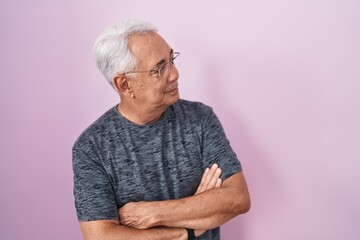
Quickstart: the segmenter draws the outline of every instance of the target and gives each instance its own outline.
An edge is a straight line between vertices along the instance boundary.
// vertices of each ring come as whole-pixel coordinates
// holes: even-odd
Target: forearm
[[[214,194],[209,191],[208,193],[179,200],[170,201],[155,207],[158,207],[162,213],[158,215],[154,218],[155,225],[174,226],[181,226],[186,228],[201,229],[211,229],[215,227],[219,226],[236,215],[236,214],[229,211],[222,211],[223,207],[229,204],[223,204],[223,201],[217,199],[217,203],[210,203],[207,199],[208,196],[214,196]],[[173,211],[168,212],[170,208]]]
[[[211,229],[220,226],[237,215],[246,212],[248,209],[248,200],[246,199],[246,194],[239,193],[238,190],[228,187],[220,187],[222,188],[213,189],[197,195],[183,199],[160,202],[154,202],[154,208],[157,208],[156,212],[158,213],[154,218],[155,225],[159,225],[173,227],[181,227],[197,229]]]
[[[221,180],[219,181],[220,172],[216,165],[209,170],[206,170],[197,191],[193,196],[181,199],[149,202],[132,202],[128,203],[119,209],[120,222],[124,225],[139,229],[146,229],[157,226],[178,227],[182,228],[203,229],[211,229],[221,225],[237,215],[248,211],[250,207],[250,199],[247,188],[245,179],[242,173],[237,173],[225,180],[221,187]]]
[[[82,222],[80,224],[83,235],[85,240],[174,240],[187,240],[187,231],[183,228],[159,227],[147,229],[142,230],[124,226],[119,224],[119,222],[114,220],[104,220],[100,221],[96,221]]]
[[[248,211],[250,206],[250,200],[245,180],[242,172],[234,175],[225,181],[222,187],[214,188],[183,199],[148,202],[144,202],[130,203],[120,210],[121,223],[128,226],[143,229],[158,226],[176,227],[198,229],[211,229],[221,225],[237,215]]]

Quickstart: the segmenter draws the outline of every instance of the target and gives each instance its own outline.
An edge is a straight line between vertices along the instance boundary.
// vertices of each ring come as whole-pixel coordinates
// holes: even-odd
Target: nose
[[[175,65],[173,63],[171,66],[170,64],[169,70],[169,74],[167,80],[168,82],[172,82],[178,80],[179,76],[179,73]]]

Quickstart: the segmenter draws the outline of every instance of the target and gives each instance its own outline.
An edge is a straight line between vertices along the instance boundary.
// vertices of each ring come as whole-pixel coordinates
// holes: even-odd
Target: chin
[[[167,99],[165,99],[165,104],[169,106],[170,105],[174,104],[175,103],[179,100],[180,97],[178,93],[176,96],[167,97]]]

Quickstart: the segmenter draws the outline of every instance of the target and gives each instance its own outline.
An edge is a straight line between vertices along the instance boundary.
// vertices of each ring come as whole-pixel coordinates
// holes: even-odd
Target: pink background
[[[183,98],[201,101],[214,107],[243,166],[252,196],[252,208],[250,212],[231,221],[222,228],[223,239],[270,240],[288,239],[299,240],[360,240],[360,4],[359,0],[268,1],[264,0],[246,1],[118,1],[81,0],[77,1],[0,0],[0,195],[0,240],[22,239],[47,240],[81,239],[81,235],[75,215],[72,191],[71,147],[78,135],[101,114],[117,103],[118,97],[95,67],[91,52],[93,42],[103,28],[116,20],[130,18],[143,18],[155,23],[173,48],[183,54],[177,61],[180,74],[180,91]]]

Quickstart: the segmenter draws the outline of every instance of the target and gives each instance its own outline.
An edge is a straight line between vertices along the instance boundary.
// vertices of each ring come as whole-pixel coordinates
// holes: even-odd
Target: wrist
[[[151,220],[150,221],[151,227],[162,226],[162,214],[161,210],[157,204],[157,202],[149,202],[148,209],[149,210],[148,213],[150,215],[148,215]]]

